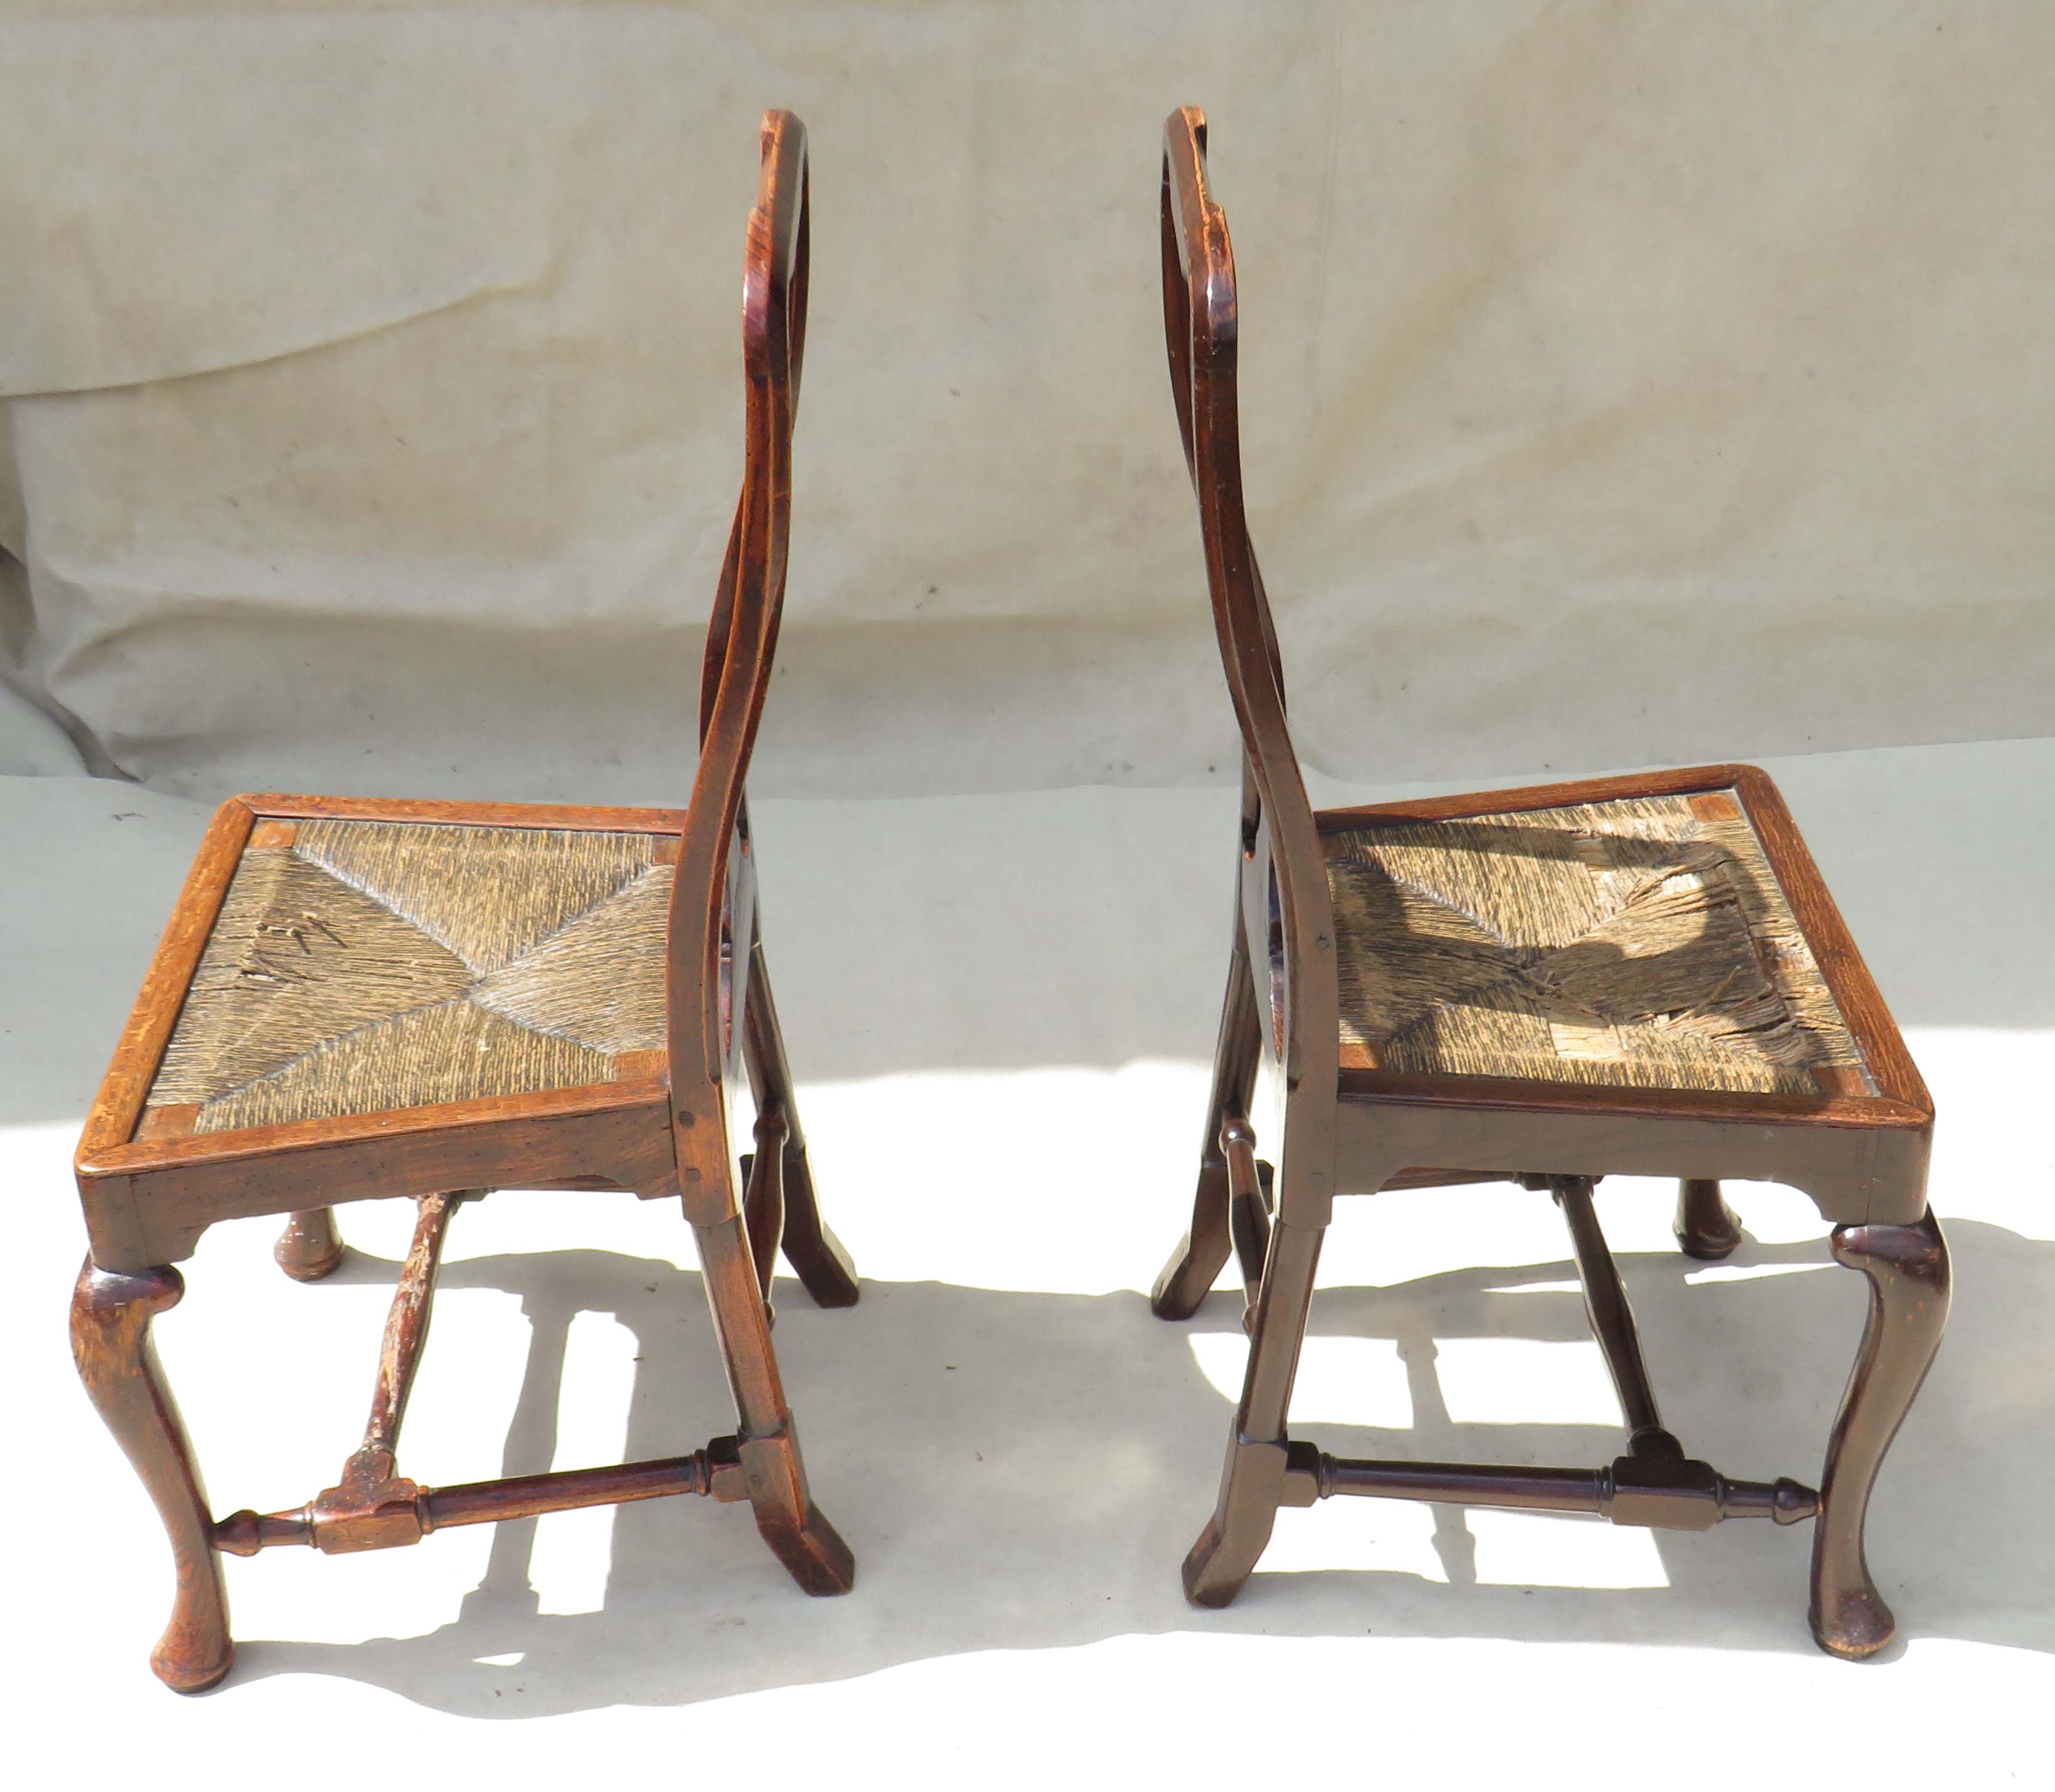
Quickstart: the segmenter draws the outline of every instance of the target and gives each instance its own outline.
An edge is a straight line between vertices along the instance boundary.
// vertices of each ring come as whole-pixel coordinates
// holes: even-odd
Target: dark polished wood
[[[1224,1142],[1230,1124],[1245,1127],[1262,1050],[1244,933],[1238,911],[1232,932],[1230,959],[1204,1131],[1192,1222],[1185,1237],[1155,1282],[1151,1307],[1158,1317],[1184,1320],[1196,1312],[1226,1261],[1233,1246],[1231,1221],[1232,1197]]]
[[[1590,1328],[1603,1354],[1628,1428],[1631,1446],[1639,1448],[1644,1436],[1656,1435],[1668,1439],[1640,1347],[1637,1326],[1626,1291],[1599,1226],[1593,1202],[1594,1179],[1588,1177],[1551,1178],[1549,1184],[1565,1218],[1579,1271]]]
[[[101,1269],[89,1257],[79,1276],[71,1308],[71,1336],[75,1362],[93,1403],[145,1485],[171,1541],[176,1572],[172,1615],[150,1659],[154,1672],[174,1690],[194,1693],[217,1683],[229,1672],[234,1656],[223,1573],[213,1547],[207,1497],[176,1402],[164,1378],[151,1335],[152,1320],[183,1297],[183,1280],[168,1266],[131,1274]]]
[[[754,941],[745,1009],[745,1060],[759,1115],[777,1115],[783,1127],[780,1189],[783,1195],[782,1253],[812,1300],[824,1308],[855,1305],[860,1290],[852,1259],[820,1216],[761,937]],[[763,1278],[767,1298],[770,1285],[767,1271]]]
[[[806,133],[790,112],[771,112],[762,123],[760,184],[747,230],[744,300],[746,428],[743,485],[712,606],[700,681],[700,753],[688,807],[635,809],[266,794],[232,799],[215,815],[87,1121],[75,1162],[91,1249],[72,1309],[77,1360],[97,1406],[140,1474],[170,1536],[179,1575],[173,1618],[152,1663],[167,1684],[190,1691],[219,1680],[233,1658],[219,1555],[298,1543],[330,1554],[409,1545],[438,1528],[688,1492],[749,1503],[767,1544],[808,1593],[838,1593],[853,1584],[851,1553],[814,1504],[771,1346],[766,1294],[779,1249],[822,1305],[850,1305],[859,1293],[854,1269],[819,1217],[761,938],[744,783],[775,653],[789,535],[791,432],[803,349],[808,247]],[[565,1060],[610,1069],[608,1080],[363,1111],[252,1124],[186,1093],[152,1099],[238,873],[254,853],[273,866],[342,823],[480,830],[609,836],[578,850],[629,854],[638,890],[671,886],[662,944],[665,1033]],[[426,1340],[443,1241],[457,1205],[505,1186],[680,1198],[698,1246],[739,1427],[685,1457],[437,1490],[406,1479],[396,1466],[401,1422]],[[209,1226],[239,1217],[290,1215],[274,1254],[286,1273],[307,1281],[333,1272],[344,1253],[333,1209],[339,1202],[400,1198],[418,1202],[418,1225],[388,1319],[369,1420],[335,1484],[293,1511],[212,1518],[189,1445],[149,1345],[149,1320],[183,1292],[176,1269]],[[239,974],[306,987],[311,977],[292,953],[347,950],[347,942],[317,915],[305,929],[290,918],[264,924],[286,956]],[[746,1082],[753,1091],[758,1149],[745,1210],[730,1105]]]
[[[1350,1460],[1295,1444],[1292,1446],[1284,1504],[1308,1504],[1307,1480],[1314,1498],[1351,1494],[1507,1510],[1585,1514],[1645,1528],[1703,1530],[1729,1518],[1763,1518],[1787,1526],[1815,1516],[1820,1500],[1818,1493],[1786,1478],[1771,1483],[1726,1479],[1699,1462],[1629,1455],[1599,1470]]]
[[[1673,1229],[1683,1253],[1706,1262],[1722,1261],[1732,1254],[1743,1240],[1740,1221],[1726,1202],[1718,1179],[1686,1179],[1680,1183],[1678,1203]]]
[[[274,1259],[290,1277],[304,1283],[322,1280],[339,1267],[346,1250],[331,1208],[323,1207],[294,1214],[274,1247]]]
[[[1228,1164],[1230,1207],[1230,1230],[1244,1287],[1245,1312],[1252,1310],[1260,1289],[1263,1267],[1268,1252],[1270,1230],[1269,1206],[1273,1198],[1274,1178],[1272,1166],[1255,1157],[1255,1134],[1245,1120],[1230,1120],[1222,1129],[1221,1148]]]
[[[759,1284],[764,1290],[767,1306],[771,1306],[770,1290],[785,1227],[786,1214],[783,1185],[783,1147],[786,1130],[779,1114],[759,1115],[754,1130],[757,1150],[743,1158],[745,1226]]]
[[[552,1512],[691,1494],[728,1501],[748,1498],[735,1439],[715,1439],[708,1447],[686,1456],[602,1467],[504,1478],[443,1488],[414,1487],[411,1505],[389,1542],[409,1543],[439,1530],[542,1515]],[[263,1514],[245,1510],[215,1522],[215,1547],[226,1553],[249,1557],[268,1548],[295,1545],[321,1547],[322,1511],[317,1502],[291,1511]]]
[[[1874,1654],[1891,1641],[1895,1618],[1871,1578],[1864,1549],[1864,1526],[1868,1502],[1882,1461],[1925,1378],[1942,1338],[1950,1299],[1950,1263],[1945,1241],[1931,1213],[1915,1226],[1849,1226],[1836,1230],[1831,1244],[1835,1260],[1866,1275],[1872,1296],[1860,1349],[1831,1433],[1821,1491],[1821,1518],[1813,1540],[1812,1628],[1824,1649],[1853,1660]]]
[[[1726,764],[1315,812],[1309,803],[1288,727],[1279,642],[1244,514],[1237,417],[1238,301],[1227,223],[1208,190],[1204,116],[1187,108],[1167,121],[1161,190],[1162,291],[1173,399],[1198,507],[1217,637],[1243,746],[1234,935],[1190,1226],[1154,1287],[1154,1310],[1168,1320],[1193,1313],[1233,1252],[1241,1258],[1252,1343],[1214,1513],[1184,1564],[1187,1596],[1203,1606],[1233,1601],[1260,1560],[1279,1508],[1343,1493],[1603,1515],[1617,1522],[1699,1530],[1728,1517],[1818,1518],[1812,1569],[1814,1635],[1832,1653],[1872,1654],[1892,1629],[1863,1560],[1862,1522],[1876,1472],[1937,1347],[1947,1308],[1946,1252],[1924,1197],[1932,1102],[1778,792],[1756,768]],[[1757,866],[1749,888],[1777,939],[1740,935],[1737,963],[1774,993],[1801,966],[1819,1016],[1798,1070],[1757,1055],[1747,1073],[1701,1056],[1691,1081],[1652,1044],[1631,1076],[1552,1060],[1413,1059],[1386,1062],[1406,1036],[1343,1030],[1343,948],[1390,936],[1339,933],[1334,884],[1390,839],[1443,858],[1502,850],[1508,830],[1548,823],[1533,812],[1611,804],[1705,829],[1730,828],[1725,862]],[[1627,1453],[1596,1470],[1339,1460],[1288,1437],[1288,1407],[1323,1239],[1335,1195],[1501,1178],[1554,1193],[1569,1226],[1593,1332],[1604,1352],[1631,1431]],[[1682,1184],[1675,1230],[1683,1250],[1706,1260],[1730,1255],[1741,1239],[1721,1179],[1776,1180],[1804,1190],[1834,1228],[1835,1257],[1870,1277],[1872,1312],[1816,1494],[1794,1480],[1736,1481],[1689,1457],[1663,1426],[1631,1309],[1591,1199],[1603,1174],[1659,1175]],[[1267,1146],[1275,1177],[1260,1177],[1248,1107],[1259,1069],[1267,1068],[1281,1099],[1281,1131]],[[1607,839],[1588,832],[1563,840],[1554,862],[1591,863]],[[1588,1010],[1565,1004],[1572,1055],[1593,1058]],[[1635,1012],[1647,1032],[1679,1017],[1668,1003]],[[1344,883],[1358,926],[1370,915],[1359,883]]]

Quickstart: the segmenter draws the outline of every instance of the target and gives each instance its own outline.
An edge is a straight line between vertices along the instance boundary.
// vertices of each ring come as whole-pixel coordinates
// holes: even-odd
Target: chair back
[[[731,1064],[739,1031],[754,921],[755,886],[744,784],[771,673],[783,596],[791,511],[791,448],[803,354],[809,249],[806,131],[794,113],[773,109],[762,120],[759,187],[747,227],[743,302],[747,439],[742,487],[708,626],[700,685],[700,757],[680,853],[669,917],[668,992],[673,1105],[690,1112]]]
[[[1169,371],[1187,464],[1197,499],[1217,637],[1244,748],[1240,908],[1268,1054],[1283,1072],[1288,1089],[1335,1090],[1339,1074],[1339,988],[1334,926],[1324,855],[1287,724],[1284,684],[1274,625],[1244,516],[1238,428],[1237,286],[1232,248],[1225,216],[1208,190],[1205,117],[1197,109],[1181,108],[1166,121],[1162,180],[1162,285]],[[1300,1166],[1318,1178],[1328,1174],[1315,1140],[1313,1162]]]

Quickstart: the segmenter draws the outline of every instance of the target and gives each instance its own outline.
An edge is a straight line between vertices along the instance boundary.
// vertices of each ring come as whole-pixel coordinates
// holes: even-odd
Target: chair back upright
[[[1331,1106],[1339,1076],[1339,993],[1334,923],[1323,848],[1288,728],[1282,673],[1274,625],[1244,517],[1238,426],[1237,285],[1225,216],[1209,193],[1204,113],[1185,107],[1166,123],[1161,209],[1164,308],[1170,375],[1185,457],[1198,503],[1217,636],[1244,748],[1239,908],[1268,1056],[1282,1073],[1288,1095],[1305,1091],[1314,1100],[1288,1103],[1285,1151],[1297,1147],[1296,1172],[1324,1195],[1332,1182]]]
[[[774,109],[762,120],[759,190],[748,222],[743,296],[746,429],[744,480],[707,633],[700,689],[700,756],[680,849],[669,915],[667,981],[673,1110],[687,1125],[720,1111],[717,1095],[739,1041],[754,926],[755,878],[744,798],[744,780],[770,681],[782,610],[790,523],[791,438],[803,356],[808,261],[807,174],[805,127],[792,112]]]

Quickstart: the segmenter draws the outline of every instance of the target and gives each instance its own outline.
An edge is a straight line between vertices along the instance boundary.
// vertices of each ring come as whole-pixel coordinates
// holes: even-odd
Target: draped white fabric
[[[2054,730],[2055,207],[2054,14],[2041,4],[1483,4],[717,3],[697,6],[188,4],[10,6],[0,49],[0,769],[52,770],[83,760],[189,796],[249,787],[676,802],[687,778],[696,648],[740,476],[739,267],[763,106],[792,106],[812,132],[815,268],[787,622],[758,787],[791,795],[1224,778],[1233,751],[1162,362],[1155,207],[1158,131],[1173,104],[1203,104],[1240,267],[1248,492],[1307,760],[1347,778],[1463,776]]]

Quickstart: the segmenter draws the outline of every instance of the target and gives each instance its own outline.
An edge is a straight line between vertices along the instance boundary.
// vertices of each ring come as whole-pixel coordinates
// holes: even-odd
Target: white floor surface
[[[769,947],[824,1206],[866,1280],[858,1308],[822,1313],[781,1279],[776,1341],[818,1500],[858,1553],[851,1597],[806,1600],[759,1545],[745,1509],[685,1499],[443,1533],[413,1549],[333,1560],[293,1549],[227,1563],[239,1662],[218,1691],[181,1700],[145,1666],[169,1601],[170,1557],[143,1493],[89,1408],[68,1363],[64,1309],[84,1241],[68,1170],[77,1127],[206,819],[198,805],[90,780],[0,780],[0,1167],[13,1198],[12,1297],[0,1310],[14,1406],[3,1493],[16,1616],[4,1645],[5,1757],[34,1787],[117,1773],[155,1786],[666,1784],[755,1774],[760,1783],[1223,1783],[1248,1770],[1461,1786],[1508,1770],[1547,1786],[1655,1763],[1670,1785],[2046,1783],[2044,1699],[2055,1699],[2055,1538],[2041,1494],[2055,1466],[2055,1233],[2046,1092],[2055,1083],[2055,740],[1823,756],[1771,762],[1933,1088],[1941,1115],[1931,1193],[1955,1253],[1955,1317],[1934,1375],[1887,1466],[1870,1522],[1870,1553],[1903,1640],[1863,1668],[1820,1656],[1805,1631],[1807,1530],[1734,1523],[1702,1535],[1365,1500],[1284,1514],[1262,1572],[1227,1612],[1186,1607],[1177,1565],[1209,1509],[1242,1352],[1238,1299],[1222,1292],[1188,1325],[1154,1320],[1144,1293],[1183,1226],[1225,949],[1233,794],[1095,789],[980,799],[756,805]],[[676,1453],[732,1427],[687,1233],[674,1208],[617,1195],[505,1192],[458,1215],[401,1465],[432,1484]],[[1293,1421],[1336,1451],[1597,1464],[1616,1453],[1619,1417],[1547,1198],[1496,1186],[1345,1203],[1327,1249]],[[1751,1239],[1726,1265],[1692,1266],[1670,1248],[1667,1186],[1621,1179],[1600,1194],[1672,1428],[1727,1473],[1813,1479],[1864,1309],[1862,1279],[1834,1269],[1810,1204],[1785,1190],[1732,1190]],[[362,1427],[384,1310],[412,1214],[390,1202],[342,1211],[353,1256],[331,1281],[298,1287],[270,1265],[271,1222],[217,1227],[186,1266],[187,1298],[156,1330],[219,1510],[295,1506],[329,1482]],[[1323,802],[1402,794],[1322,787]]]

